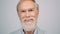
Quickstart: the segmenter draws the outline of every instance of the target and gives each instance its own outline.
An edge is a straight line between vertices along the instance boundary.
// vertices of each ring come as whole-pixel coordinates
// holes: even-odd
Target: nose
[[[28,11],[26,11],[26,17],[29,18],[30,16]]]

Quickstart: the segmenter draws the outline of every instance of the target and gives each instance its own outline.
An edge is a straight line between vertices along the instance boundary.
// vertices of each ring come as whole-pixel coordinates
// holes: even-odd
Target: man
[[[26,1],[22,1],[18,3],[17,7],[17,11],[19,18],[21,22],[22,28],[10,34],[46,34],[46,33],[38,28],[36,24],[37,24],[37,19],[39,12],[38,5],[34,2],[36,1],[30,0],[24,0]]]

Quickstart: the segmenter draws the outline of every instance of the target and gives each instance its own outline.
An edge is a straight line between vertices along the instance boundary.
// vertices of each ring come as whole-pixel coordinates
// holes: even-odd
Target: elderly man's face
[[[31,1],[23,1],[23,3],[22,1],[18,7],[18,15],[22,23],[23,29],[27,31],[33,30],[34,29],[36,25],[36,21],[38,16],[38,12],[39,12],[35,3]]]

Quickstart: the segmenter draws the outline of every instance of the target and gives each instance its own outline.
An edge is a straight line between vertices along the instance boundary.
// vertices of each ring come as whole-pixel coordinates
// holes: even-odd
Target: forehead
[[[32,1],[23,1],[19,4],[18,9],[24,9],[35,8],[36,6],[34,2]]]

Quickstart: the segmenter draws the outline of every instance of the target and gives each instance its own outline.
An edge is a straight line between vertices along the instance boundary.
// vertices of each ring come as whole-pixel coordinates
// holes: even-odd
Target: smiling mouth
[[[32,22],[34,20],[32,19],[25,19],[24,22]]]

